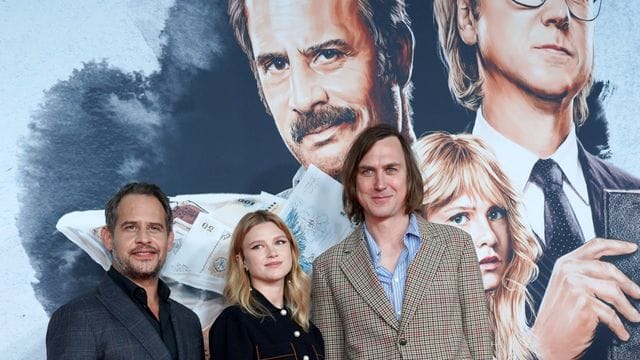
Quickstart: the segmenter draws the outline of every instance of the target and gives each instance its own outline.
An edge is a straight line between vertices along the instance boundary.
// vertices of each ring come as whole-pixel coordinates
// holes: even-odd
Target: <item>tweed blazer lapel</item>
[[[128,296],[107,276],[106,274],[98,288],[99,299],[111,314],[125,326],[142,345],[153,359],[171,359],[170,354],[161,338],[157,332]]]
[[[427,295],[431,282],[440,266],[442,255],[446,249],[443,241],[438,241],[438,234],[430,224],[418,217],[417,220],[421,241],[421,245],[419,250],[407,271],[407,279],[405,283],[404,296],[402,308],[401,327],[408,323],[412,318],[418,306],[424,304],[423,300]]]
[[[340,266],[343,272],[353,287],[363,300],[391,326],[396,330],[399,324],[389,301],[387,298],[383,288],[376,276],[366,244],[364,237],[363,227],[361,226],[345,240],[345,248]]]

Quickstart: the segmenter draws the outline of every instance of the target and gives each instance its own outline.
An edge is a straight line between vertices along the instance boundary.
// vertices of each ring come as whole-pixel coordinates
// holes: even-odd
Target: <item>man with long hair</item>
[[[410,147],[398,131],[387,125],[378,125],[365,130],[357,137],[344,162],[342,177],[344,186],[343,201],[346,214],[359,225],[347,238],[318,257],[314,262],[312,318],[323,334],[327,358],[380,359],[413,358],[436,359],[491,359],[494,351],[487,306],[474,249],[468,234],[451,226],[429,223],[416,216],[423,199],[422,179]]]

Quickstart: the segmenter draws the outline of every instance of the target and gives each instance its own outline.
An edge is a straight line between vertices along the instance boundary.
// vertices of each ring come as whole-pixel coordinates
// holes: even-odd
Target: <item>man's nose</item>
[[[540,8],[541,13],[542,21],[545,26],[554,26],[562,30],[567,30],[570,22],[571,14],[567,0],[547,0]]]
[[[147,230],[145,229],[139,229],[136,235],[136,242],[141,243],[147,243],[151,242],[151,236]]]
[[[321,84],[321,77],[322,75],[313,70],[306,62],[302,61],[291,65],[290,76],[290,92],[289,105],[292,110],[298,113],[303,113],[311,111],[316,105],[328,103],[328,96]]]
[[[375,181],[374,184],[376,190],[384,190],[382,189],[386,188],[386,180],[385,175],[383,172],[380,172],[376,173],[374,181]]]

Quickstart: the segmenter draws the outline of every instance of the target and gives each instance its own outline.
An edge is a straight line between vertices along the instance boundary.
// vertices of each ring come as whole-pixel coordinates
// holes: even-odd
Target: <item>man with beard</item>
[[[229,0],[228,12],[237,39],[248,58],[252,70],[257,80],[258,91],[267,110],[273,117],[280,134],[291,153],[303,166],[294,179],[294,185],[306,167],[312,164],[336,179],[348,150],[355,137],[366,128],[382,122],[389,123],[399,130],[410,143],[415,139],[410,117],[411,75],[413,56],[413,37],[403,2],[395,0],[374,1],[312,0],[290,1]]]
[[[130,183],[122,188],[107,204],[105,212],[106,226],[100,231],[103,242],[112,255],[112,266],[97,287],[91,292],[73,300],[56,311],[51,317],[46,336],[47,359],[86,359],[90,358],[111,359],[202,359],[204,355],[203,339],[199,320],[192,311],[169,298],[170,291],[166,284],[159,279],[159,274],[173,242],[172,214],[168,199],[158,186],[145,183]]]
[[[344,211],[358,227],[341,242],[320,255],[314,262],[312,318],[324,337],[326,359],[492,359],[494,345],[480,272],[470,236],[460,229],[445,225],[429,223],[416,216],[423,199],[422,178],[410,146],[397,130],[387,125],[378,125],[365,130],[356,138],[345,159],[342,176]]]

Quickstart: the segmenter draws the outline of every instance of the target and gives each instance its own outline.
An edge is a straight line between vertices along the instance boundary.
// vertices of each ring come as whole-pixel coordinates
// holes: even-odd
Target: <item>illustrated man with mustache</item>
[[[228,10],[237,40],[248,58],[252,70],[256,78],[259,94],[267,110],[273,117],[279,132],[288,148],[304,168],[312,164],[336,179],[350,145],[359,133],[370,126],[384,122],[395,126],[411,144],[415,138],[411,122],[410,98],[412,93],[410,80],[413,58],[413,37],[403,2],[394,0],[377,1],[313,0],[277,0],[273,1],[245,0],[230,0]]]

